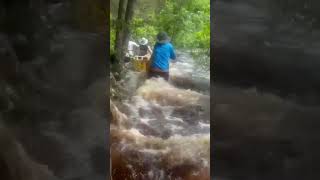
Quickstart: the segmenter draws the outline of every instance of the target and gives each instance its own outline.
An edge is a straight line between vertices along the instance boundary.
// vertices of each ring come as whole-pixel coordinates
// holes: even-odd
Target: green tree
[[[147,38],[152,46],[155,42],[156,34],[160,31],[166,31],[171,37],[172,41],[177,48],[190,50],[197,60],[199,59],[200,64],[205,64],[206,67],[209,62],[210,36],[210,0],[159,0],[155,1],[145,0],[136,0],[135,16],[131,20],[127,22],[130,32],[125,34],[131,34],[133,39],[137,40],[143,37]],[[118,7],[114,7],[111,16],[111,48],[114,53],[114,49],[118,49],[115,45],[114,37],[118,37],[115,34],[117,26],[114,14],[115,9],[119,9]],[[202,58],[198,58],[200,54]]]

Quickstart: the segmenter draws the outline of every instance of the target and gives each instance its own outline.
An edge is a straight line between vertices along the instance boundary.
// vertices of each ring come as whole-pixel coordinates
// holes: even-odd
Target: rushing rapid
[[[170,81],[167,82],[160,78],[146,79],[138,73],[130,72],[128,82],[127,80],[128,88],[132,88],[132,96],[119,104],[111,102],[111,110],[113,118],[110,129],[111,135],[112,179],[117,180],[124,179],[159,180],[200,179],[205,180],[210,178],[210,96],[205,92],[209,92],[209,75],[201,74],[193,64],[192,58],[185,53],[178,54],[178,55],[179,62],[172,64],[170,75]],[[201,84],[199,80],[202,79]]]

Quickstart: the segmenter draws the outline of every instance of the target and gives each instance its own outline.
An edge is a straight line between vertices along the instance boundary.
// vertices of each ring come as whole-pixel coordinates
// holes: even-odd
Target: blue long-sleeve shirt
[[[174,48],[172,44],[170,43],[163,43],[165,44],[156,43],[153,50],[152,61],[151,68],[156,68],[162,70],[160,71],[168,72],[169,70],[169,65],[170,59],[175,60],[176,58],[176,56]]]

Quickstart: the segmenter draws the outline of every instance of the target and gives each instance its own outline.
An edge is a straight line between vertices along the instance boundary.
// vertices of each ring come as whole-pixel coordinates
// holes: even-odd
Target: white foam
[[[157,120],[153,118],[140,118],[140,121],[146,124],[149,124],[150,121]]]
[[[202,128],[210,128],[210,124],[206,124],[206,123],[199,122],[199,126]]]

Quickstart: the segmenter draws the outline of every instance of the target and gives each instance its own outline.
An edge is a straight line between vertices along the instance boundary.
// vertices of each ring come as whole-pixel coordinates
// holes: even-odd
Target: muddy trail
[[[113,117],[111,125],[111,142],[112,174],[113,180],[128,179],[155,180],[170,179],[174,180],[183,179],[187,179],[191,180],[196,179],[210,179],[210,94],[210,86],[209,73],[204,74],[194,66],[194,61],[188,53],[182,52],[178,52],[178,62],[172,65],[170,72],[170,81],[167,82],[160,78],[146,79],[144,74],[129,71],[126,83],[131,93],[125,101],[121,102],[111,102],[111,110]]]
[[[212,150],[212,160],[214,164],[213,173],[213,179],[230,180],[295,180],[302,179],[311,180],[320,178],[319,167],[314,163],[320,161],[319,150],[319,120],[320,116],[319,109],[319,66],[318,40],[319,30],[309,26],[306,18],[294,23],[281,12],[280,4],[271,4],[276,1],[234,1],[220,0],[215,3],[216,30],[214,34],[214,47],[215,60],[213,64],[215,77],[213,86],[211,90],[214,95],[212,107],[212,118],[214,122],[213,135],[215,139]],[[285,10],[297,13],[287,4]]]

